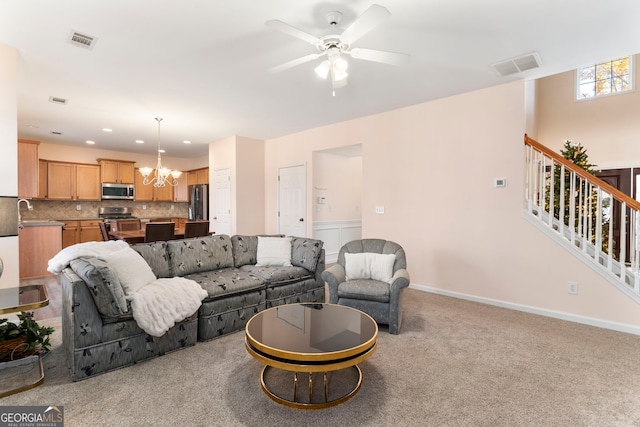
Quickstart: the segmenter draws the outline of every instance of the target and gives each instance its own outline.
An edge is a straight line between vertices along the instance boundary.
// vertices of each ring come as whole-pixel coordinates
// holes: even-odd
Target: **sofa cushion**
[[[292,266],[302,267],[313,273],[316,269],[317,265],[323,245],[321,240],[297,237],[291,237],[292,254],[291,259]]]
[[[233,267],[232,245],[229,236],[225,235],[213,235],[188,239],[174,240],[166,242],[170,268],[172,276],[184,276],[194,273],[207,271],[230,267]]]
[[[284,237],[266,237],[258,236],[257,257],[257,266],[279,266],[286,267],[291,266],[291,239]]]
[[[247,292],[263,288],[265,281],[257,276],[254,276],[234,267],[227,268],[195,273],[184,276],[185,278],[196,281],[201,287],[207,291],[208,297],[203,301],[207,301],[218,297]]]
[[[265,282],[266,280],[267,286],[276,286],[299,281],[306,278],[313,277],[306,268],[292,266],[290,267],[278,267],[245,265],[245,266],[240,267],[241,270],[253,276],[261,277]]]
[[[159,242],[146,243],[142,243],[131,245],[131,248],[140,254],[151,268],[154,274],[159,278],[168,278],[172,276],[167,253],[167,244],[163,241],[157,241]]]
[[[257,254],[258,236],[249,236],[235,235],[231,237],[233,258],[234,258],[234,267],[239,267],[245,265],[255,265],[257,261]]]
[[[369,280],[361,280],[357,279],[341,283],[338,287],[338,297],[351,299],[375,301],[385,303],[389,303],[390,293],[390,285],[386,282],[368,279]]]
[[[70,262],[71,269],[86,283],[98,311],[102,316],[109,317],[115,317],[127,313],[128,308],[123,289],[116,275],[109,267],[106,262],[100,259],[92,257],[75,259]]]

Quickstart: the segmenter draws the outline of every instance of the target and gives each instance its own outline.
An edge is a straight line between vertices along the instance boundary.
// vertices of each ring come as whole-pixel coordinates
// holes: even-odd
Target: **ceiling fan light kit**
[[[278,20],[269,20],[264,24],[272,28],[297,38],[315,46],[320,53],[310,54],[268,69],[272,72],[279,72],[314,60],[322,56],[327,56],[314,70],[320,78],[327,79],[331,76],[333,93],[335,97],[335,89],[346,85],[348,63],[343,55],[349,55],[357,59],[399,66],[408,63],[409,55],[400,53],[358,48],[350,49],[351,45],[390,16],[390,12],[385,7],[375,4],[371,6],[340,34],[332,33],[342,19],[342,13],[337,11],[327,13],[326,18],[331,28],[331,33],[322,37],[317,37],[296,28]]]

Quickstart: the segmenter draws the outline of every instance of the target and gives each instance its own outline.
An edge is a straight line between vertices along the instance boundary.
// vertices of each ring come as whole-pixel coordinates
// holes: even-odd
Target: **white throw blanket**
[[[101,242],[89,242],[72,245],[65,248],[48,261],[48,271],[55,274],[59,274],[69,265],[70,261],[80,257],[101,257],[128,246],[128,245],[125,241],[117,240]]]
[[[195,281],[179,277],[156,279],[127,297],[131,302],[133,316],[139,326],[150,335],[158,337],[162,335],[178,322],[194,314],[200,306],[203,299],[207,297],[207,292]]]

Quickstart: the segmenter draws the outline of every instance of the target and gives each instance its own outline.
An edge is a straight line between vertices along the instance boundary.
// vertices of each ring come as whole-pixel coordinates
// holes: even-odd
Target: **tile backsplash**
[[[188,214],[188,203],[180,202],[139,202],[123,200],[111,201],[64,201],[30,200],[33,210],[29,211],[23,202],[20,207],[20,212],[23,220],[44,220],[89,219],[98,218],[98,211],[100,207],[130,207],[132,211],[132,215],[139,218],[177,217],[182,218],[187,218]],[[76,209],[79,205],[80,210]]]

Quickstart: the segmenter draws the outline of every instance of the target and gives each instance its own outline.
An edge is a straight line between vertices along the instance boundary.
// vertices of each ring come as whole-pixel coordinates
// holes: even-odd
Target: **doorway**
[[[278,232],[290,236],[306,237],[306,165],[298,165],[296,166],[283,167],[278,169]]]

